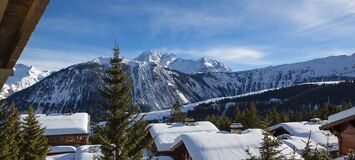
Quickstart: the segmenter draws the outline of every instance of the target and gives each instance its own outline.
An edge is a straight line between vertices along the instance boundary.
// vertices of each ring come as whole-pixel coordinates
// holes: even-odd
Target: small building
[[[282,123],[272,126],[268,128],[272,135],[276,137],[281,140],[291,148],[295,148],[298,153],[301,153],[306,146],[306,142],[310,139],[311,149],[326,150],[325,146],[328,144],[330,145],[330,151],[335,152],[338,150],[338,141],[336,137],[328,131],[323,131],[318,128],[322,125],[328,121],[322,121],[316,118],[309,121],[295,122],[290,122]]]
[[[237,160],[250,158],[246,152],[248,148],[253,155],[258,156],[259,154],[258,146],[259,148],[263,137],[261,129],[248,129],[243,131],[239,134],[234,134],[227,132],[208,132],[210,133],[203,132],[189,133],[183,134],[176,139],[173,145],[170,150],[173,154],[173,158],[176,160]],[[287,156],[289,159],[292,154],[293,150],[285,144],[283,144],[277,149],[282,150],[282,154]],[[295,158],[299,159],[301,158],[299,154],[295,153]]]
[[[332,115],[328,117],[328,123],[325,124],[319,127],[323,130],[328,130],[334,134],[335,135],[336,135],[339,141],[339,153],[343,155],[347,154],[350,150],[355,150],[355,107],[353,107],[349,109]]]
[[[244,126],[240,123],[233,123],[230,125],[231,133],[240,134]]]
[[[52,114],[48,115],[44,114],[36,114],[37,118],[41,125],[41,127],[45,128],[44,134],[48,139],[48,144],[53,146],[62,145],[71,145],[76,146],[81,145],[85,145],[89,143],[90,125],[90,116],[86,113],[75,113],[71,114]],[[23,113],[21,116],[21,120],[28,115]]]
[[[210,122],[206,121],[197,121],[199,122],[194,122],[192,126],[191,124],[193,123],[187,123],[187,125],[183,123],[153,123],[148,125],[150,133],[150,138],[154,141],[153,145],[149,148],[148,148],[153,156],[170,156],[171,154],[170,149],[171,147],[174,143],[175,139],[181,135],[181,134],[190,133],[196,133],[201,132],[205,133],[212,132],[218,132],[219,130],[217,127]]]

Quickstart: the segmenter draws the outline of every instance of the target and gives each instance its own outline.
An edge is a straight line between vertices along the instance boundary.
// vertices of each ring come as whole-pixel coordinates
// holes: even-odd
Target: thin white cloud
[[[204,55],[212,57],[219,57],[219,59],[226,61],[236,61],[244,59],[259,59],[263,57],[264,55],[264,53],[260,51],[254,49],[239,47],[228,47],[226,48],[223,47],[219,48],[214,48],[210,50],[204,52]]]
[[[233,46],[222,46],[220,47],[216,47],[204,49],[170,49],[166,48],[160,49],[159,50],[170,53],[174,53],[180,55],[198,58],[202,57],[206,57],[218,60],[222,62],[229,63],[234,62],[239,64],[258,65],[267,65],[272,64],[268,61],[264,59],[267,54],[268,53],[260,49],[254,49],[260,47],[243,47],[237,46],[239,47]]]
[[[355,30],[354,20],[349,23],[349,20],[355,18],[355,1],[351,0],[331,0],[327,1],[321,0],[300,0],[298,1],[276,1],[270,2],[262,1],[258,1],[258,3],[252,3],[251,8],[254,8],[250,12],[254,12],[256,17],[260,21],[268,21],[264,23],[279,25],[286,28],[284,29],[291,34],[296,35],[309,35],[314,36],[315,34],[324,36],[337,34],[343,36],[349,34],[349,28],[353,33]],[[347,27],[347,30],[343,29]]]
[[[199,5],[194,7],[193,2],[191,2],[191,5],[181,5],[182,3],[171,4],[167,3],[156,4],[148,3],[136,3],[128,5],[123,5],[118,3],[112,4],[89,5],[86,7],[93,8],[97,12],[101,14],[117,16],[123,16],[136,18],[139,17],[139,22],[136,24],[142,23],[146,23],[142,25],[150,32],[154,34],[163,31],[169,31],[174,33],[178,32],[180,33],[197,32],[201,32],[204,34],[212,34],[229,29],[236,27],[240,23],[242,18],[238,15],[234,14],[230,14],[225,10],[221,11],[219,10],[213,9],[218,4],[214,3],[203,7]],[[228,10],[233,10],[233,6],[224,6],[224,8],[228,7]]]
[[[207,11],[191,10],[185,10],[164,8],[160,8],[154,11],[154,18],[151,19],[151,27],[156,30],[165,29],[176,32],[181,31],[199,31],[201,32],[206,31],[215,33],[232,27],[237,25],[239,21],[235,17],[223,15],[214,14]]]

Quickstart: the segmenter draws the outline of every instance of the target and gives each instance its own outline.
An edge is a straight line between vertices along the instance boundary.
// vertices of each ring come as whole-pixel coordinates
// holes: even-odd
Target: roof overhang
[[[49,0],[1,0],[0,3],[0,89],[3,85],[6,82],[7,78],[13,74],[12,70],[14,66],[19,58],[31,35],[39,21],[41,17],[49,2]]]
[[[332,122],[321,126],[320,127],[321,130],[327,130],[343,124],[348,122],[353,121],[355,120],[355,115],[341,119],[337,121]]]

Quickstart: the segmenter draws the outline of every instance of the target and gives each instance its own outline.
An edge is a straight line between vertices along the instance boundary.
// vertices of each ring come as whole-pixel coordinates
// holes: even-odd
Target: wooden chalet
[[[199,122],[177,123],[153,123],[148,126],[150,133],[149,139],[153,140],[154,143],[148,148],[147,148],[150,152],[151,156],[169,156],[173,157],[172,153],[170,149],[174,143],[176,138],[180,136],[181,134],[190,133],[195,133],[202,132],[206,133],[211,132],[217,132],[219,131],[217,127],[210,122],[204,121],[199,121]]]
[[[339,143],[339,152],[342,156],[343,155],[347,154],[350,150],[355,150],[355,107],[353,107],[349,109],[332,115],[328,117],[328,123],[321,126],[320,129],[325,130],[329,130],[334,134],[337,136]]]
[[[82,145],[86,145],[89,143],[89,139],[90,129],[89,130],[90,122],[90,116],[86,113],[74,113],[72,114],[59,114],[53,115],[37,114],[38,120],[41,124],[41,126],[45,128],[44,135],[48,138],[48,142],[51,146],[66,145],[77,146]],[[22,119],[28,115],[25,114],[21,115]]]
[[[0,0],[0,87],[1,89],[8,77],[13,74],[13,68],[21,54],[30,37],[49,2],[49,0]]]
[[[303,142],[309,138],[311,143],[311,149],[316,150],[327,150],[327,149],[331,152],[336,153],[338,150],[338,141],[336,137],[328,131],[324,131],[319,129],[321,125],[326,123],[327,121],[323,121],[318,118],[314,118],[307,121],[295,122],[286,122],[274,125],[268,128],[272,135],[276,137],[280,140],[286,143],[293,148],[299,153],[302,153],[307,144]],[[329,148],[324,148],[327,144]]]
[[[248,154],[244,151],[249,148],[250,152],[255,155],[259,155],[258,146],[259,148],[262,141],[263,135],[261,129],[248,129],[236,134],[223,131],[217,132],[211,132],[205,133],[201,132],[193,133],[189,133],[183,134],[176,139],[173,145],[170,150],[172,153],[172,157],[176,160],[240,160],[250,158]],[[286,144],[282,144],[279,148],[281,150],[282,154],[286,155],[286,158],[290,158],[291,153],[293,152],[292,148],[288,147]],[[295,153],[295,158],[299,159],[301,158],[299,154]]]

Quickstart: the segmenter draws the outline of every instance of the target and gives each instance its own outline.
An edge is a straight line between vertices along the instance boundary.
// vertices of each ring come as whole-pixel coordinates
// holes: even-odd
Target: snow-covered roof
[[[347,117],[355,116],[355,107],[353,107],[351,108],[338,113],[332,115],[328,117],[328,123],[332,123],[336,121],[338,121],[342,119],[349,118]]]
[[[51,146],[49,152],[49,153],[53,154],[58,153],[74,153],[76,152],[76,148],[72,146]]]
[[[46,128],[43,134],[47,136],[52,135],[60,135],[81,134],[89,134],[90,129],[89,131],[90,116],[86,113],[74,113],[69,115],[61,114],[54,114],[50,115],[42,114],[36,114],[37,118],[41,125],[41,126]],[[27,114],[22,114],[21,117],[21,121],[23,121],[23,118],[27,117]]]
[[[234,134],[222,132],[198,133],[191,133],[183,134],[176,139],[174,143],[174,147],[178,146],[182,142],[186,147],[192,159],[215,160],[234,160],[250,158],[246,153],[246,149],[249,147],[250,152],[254,155],[259,155],[258,146],[259,148],[263,137],[261,129],[248,129],[239,134]],[[282,150],[282,153],[287,156],[290,156],[293,151],[291,148],[284,144],[282,144],[279,149]],[[299,159],[300,157],[297,153],[295,158]]]
[[[101,152],[100,145],[82,145],[84,146],[79,146],[76,151],[77,151],[76,153],[75,160],[91,160],[95,158],[97,158],[102,155]]]
[[[172,157],[168,156],[154,156],[152,157],[144,157],[140,159],[142,160],[174,160]]]
[[[63,154],[48,156],[47,155],[46,160],[75,160],[75,153],[65,153],[67,154]]]
[[[320,130],[319,128],[321,125],[326,123],[326,121],[321,121],[320,124],[315,123],[313,122],[304,121],[300,122],[293,122],[281,123],[270,127],[269,129],[270,131],[274,131],[276,129],[281,127],[287,131],[291,135],[289,138],[283,139],[282,140],[285,144],[289,145],[291,148],[294,147],[299,151],[303,150],[306,145],[306,143],[308,140],[309,134],[311,130],[311,134],[310,141],[314,148],[317,147],[317,149],[324,149],[323,145],[327,144],[327,135],[329,135],[329,144],[333,147],[330,149],[335,150],[337,150],[338,143],[338,139],[328,131]]]
[[[182,134],[186,133],[205,132],[216,132],[220,130],[214,125],[210,122],[206,121],[198,121],[200,122],[195,122],[195,126],[188,126],[182,123],[174,123],[170,124],[164,123],[153,123],[148,126],[150,131],[150,133],[157,147],[158,151],[169,151],[170,148],[173,144],[175,139]]]

